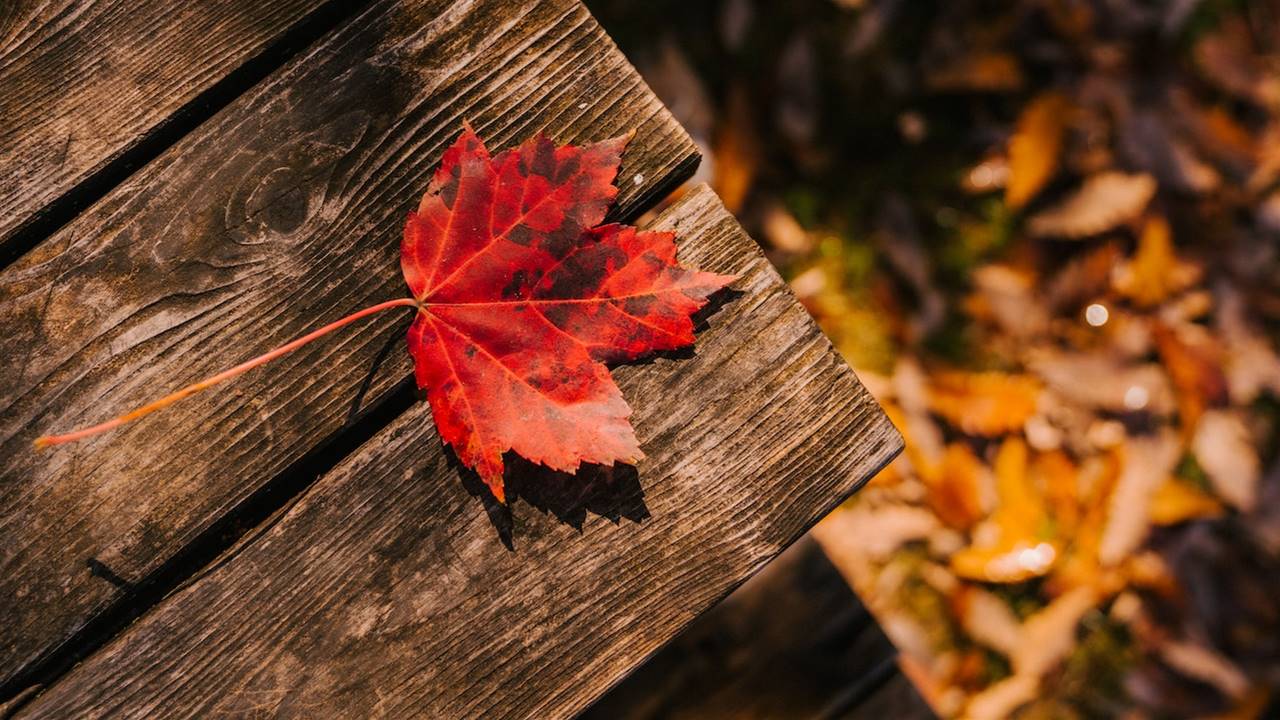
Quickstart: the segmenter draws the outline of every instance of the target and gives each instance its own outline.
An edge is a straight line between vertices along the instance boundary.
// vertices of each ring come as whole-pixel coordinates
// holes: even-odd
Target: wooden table
[[[397,257],[400,225],[464,118],[497,148],[543,129],[562,142],[586,142],[637,129],[623,162],[615,220],[635,217],[690,173],[698,159],[693,145],[581,5],[573,0],[145,1],[16,0],[0,5],[0,249],[0,520],[0,713],[23,717],[475,717],[572,716],[765,563],[897,453],[902,441],[751,241],[707,188],[693,189],[653,223],[678,232],[683,262],[742,276],[734,295],[708,318],[693,354],[615,369],[647,458],[634,469],[561,476],[518,465],[508,480],[510,507],[495,506],[441,446],[425,404],[416,401],[402,338],[407,318],[379,317],[371,326],[297,351],[273,365],[107,436],[37,454],[30,441],[42,433],[95,422],[293,338],[308,328],[403,292]]]

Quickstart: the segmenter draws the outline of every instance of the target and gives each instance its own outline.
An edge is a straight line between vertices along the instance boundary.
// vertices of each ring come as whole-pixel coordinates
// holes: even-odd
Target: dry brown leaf
[[[874,560],[884,560],[905,543],[926,539],[938,526],[938,521],[930,511],[919,508],[896,504],[870,508],[860,506],[840,511],[845,534],[860,550],[865,557]]]
[[[1163,660],[1171,667],[1187,676],[1203,681],[1214,686],[1228,697],[1239,699],[1244,697],[1250,686],[1248,679],[1236,665],[1226,658],[1204,646],[1189,642],[1169,640],[1161,644],[1160,653]]]
[[[1035,237],[1058,237],[1077,239],[1099,234],[1129,222],[1140,216],[1156,192],[1156,182],[1149,174],[1131,174],[1109,171],[1090,176],[1076,192],[1056,204],[1032,216],[1028,224],[1028,231]]]
[[[930,90],[947,92],[958,91],[1012,92],[1024,86],[1024,78],[1018,58],[1011,53],[996,51],[985,51],[951,59],[945,66],[934,69],[925,79]]]
[[[1039,300],[1039,293],[1034,292],[1034,276],[1006,265],[990,264],[978,269],[973,275],[975,291],[968,305],[970,314],[979,318],[988,318],[1007,334],[1014,337],[1023,338],[1039,334],[1045,331],[1049,322],[1048,312]]]
[[[1039,193],[1057,171],[1065,132],[1068,101],[1062,94],[1051,91],[1038,96],[1025,107],[1018,119],[1016,130],[1009,142],[1009,174],[1005,196],[1006,204],[1013,208],[1021,208]]]
[[[813,238],[790,212],[779,203],[774,202],[768,205],[763,213],[762,226],[765,238],[773,248],[790,253],[805,253],[811,251],[814,246]]]
[[[1198,326],[1188,325],[1173,328],[1158,322],[1152,330],[1157,350],[1176,390],[1183,434],[1189,435],[1196,426],[1197,421],[1206,408],[1225,404],[1228,399],[1228,388],[1220,363],[1220,351],[1214,339]]]
[[[1153,523],[1162,526],[1172,525],[1190,520],[1220,517],[1223,513],[1223,506],[1217,499],[1189,484],[1175,478],[1168,478],[1153,494],[1150,505],[1150,516]]]
[[[943,372],[935,375],[929,387],[928,404],[932,411],[967,434],[979,436],[996,436],[1021,429],[1023,425],[1035,412],[1041,389],[1038,381],[1033,377],[992,372],[983,373]]]
[[[1208,410],[1200,416],[1192,441],[1192,451],[1208,477],[1216,494],[1230,505],[1244,512],[1253,511],[1257,501],[1257,487],[1260,476],[1260,463],[1256,449],[1239,410]]]
[[[1262,192],[1280,176],[1280,122],[1273,121],[1262,134],[1259,140],[1256,156],[1257,160],[1256,166],[1246,183],[1246,188],[1249,192],[1256,193]]]
[[[1170,226],[1162,216],[1152,215],[1145,222],[1133,260],[1117,268],[1114,284],[1117,291],[1142,307],[1150,307],[1160,304],[1173,294],[1189,287],[1199,281],[1200,271],[1197,266],[1179,260],[1174,248]]]
[[[1076,306],[1101,295],[1109,288],[1114,267],[1120,253],[1114,244],[1108,243],[1090,250],[1082,256],[1072,259],[1050,281],[1045,292],[1046,305],[1052,313],[1069,307]]]
[[[986,468],[965,443],[951,443],[947,447],[940,463],[927,468],[921,468],[920,476],[928,488],[928,505],[940,519],[949,526],[961,530],[966,530],[985,515],[982,504],[980,486]]]
[[[1090,587],[1078,587],[1054,599],[1048,606],[1029,617],[1023,624],[1018,647],[1010,657],[1015,675],[1041,677],[1068,654],[1075,645],[1077,626],[1085,614],[1095,607],[1098,601],[1097,593]]]
[[[1275,109],[1280,103],[1280,79],[1264,63],[1260,54],[1254,51],[1249,27],[1242,18],[1232,17],[1221,24],[1217,30],[1204,36],[1194,47],[1195,58],[1203,70],[1206,79],[1218,85],[1221,89],[1269,109]]]
[[[1173,411],[1174,395],[1163,369],[1154,363],[1131,364],[1116,356],[1102,353],[1071,353],[1052,351],[1035,354],[1029,366],[1057,396],[1084,407],[1120,413],[1143,412],[1161,416]]]
[[[1221,176],[1213,167],[1202,161],[1188,143],[1175,132],[1168,107],[1163,106],[1132,108],[1125,112],[1118,129],[1119,146],[1131,166],[1152,173],[1162,186],[1182,192],[1204,194],[1221,186]]]
[[[1019,647],[1022,631],[1021,624],[1004,600],[974,585],[964,585],[953,599],[953,610],[965,632],[978,643],[997,651],[1006,656],[1012,656]]]
[[[1172,432],[1166,431],[1152,436],[1132,438],[1123,447],[1123,466],[1107,506],[1107,520],[1099,542],[1098,559],[1103,566],[1115,566],[1132,554],[1146,538],[1151,523],[1150,510],[1151,498],[1157,488],[1169,478],[1181,454],[1181,444]]]
[[[1252,403],[1264,389],[1280,398],[1280,357],[1265,336],[1249,322],[1246,316],[1246,304],[1242,293],[1229,283],[1223,282],[1214,287],[1214,293],[1219,308],[1215,316],[1215,326],[1226,347],[1226,360],[1224,369],[1231,401],[1239,406]]]
[[[749,98],[742,86],[735,86],[730,93],[727,111],[721,116],[721,123],[716,132],[713,146],[714,174],[713,186],[726,208],[735,213],[740,210],[754,182],[760,158],[759,141],[750,119],[752,115]]]
[[[1017,709],[1035,699],[1039,688],[1039,679],[1034,677],[1015,675],[994,683],[972,697],[965,709],[964,717],[974,720],[992,720],[1011,717]]]

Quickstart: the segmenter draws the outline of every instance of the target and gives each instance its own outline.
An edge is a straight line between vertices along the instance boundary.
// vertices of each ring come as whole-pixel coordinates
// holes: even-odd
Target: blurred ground
[[[912,0],[649,0],[587,0],[590,7],[705,150],[700,179],[711,181],[904,432],[908,451],[869,487],[815,530],[815,537],[900,650],[903,668],[938,714],[949,717],[1276,717],[1280,667],[1280,356],[1280,3],[1225,0],[1031,0],[1015,3]],[[671,695],[674,649],[659,656],[664,672],[643,669],[614,694],[642,697],[646,687]],[[792,714],[814,715],[835,683],[810,685],[811,701]],[[814,612],[840,614],[837,595],[816,593]],[[766,674],[736,691],[773,693]],[[706,687],[685,679],[695,710]],[[745,710],[737,716],[775,717],[789,713]],[[813,623],[795,625],[801,648]]]
[[[903,720],[924,720],[934,717],[905,676],[898,671],[890,643],[846,585],[813,539],[806,536],[703,617],[584,714],[580,720],[618,720],[648,718],[765,718],[812,717],[877,720],[887,717]]]

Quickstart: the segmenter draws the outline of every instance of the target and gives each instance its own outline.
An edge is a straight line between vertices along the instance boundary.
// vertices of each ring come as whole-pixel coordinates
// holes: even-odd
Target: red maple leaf
[[[556,470],[574,472],[581,462],[610,465],[617,461],[633,463],[643,456],[628,418],[632,413],[604,363],[632,360],[655,352],[686,347],[694,342],[692,315],[734,277],[686,269],[677,264],[674,233],[643,231],[617,224],[598,226],[618,191],[612,184],[629,135],[582,147],[559,146],[541,135],[493,157],[469,127],[449,149],[417,211],[409,214],[402,246],[402,269],[420,310],[407,334],[419,387],[425,388],[440,435],[503,501],[503,454],[509,450]]]
[[[673,233],[645,231],[621,224],[599,225],[618,191],[613,183],[629,135],[582,147],[556,145],[541,135],[493,158],[468,126],[444,157],[416,212],[409,213],[402,245],[402,270],[414,297],[394,299],[360,310],[268,352],[116,418],[70,433],[37,437],[37,448],[67,443],[105,432],[264,364],[355,321],[393,307],[413,307],[417,313],[407,335],[419,387],[425,388],[441,437],[503,502],[503,456],[508,450],[559,471],[574,472],[582,462],[610,465],[643,457],[628,418],[631,412],[604,364],[637,359],[657,351],[682,348],[694,343],[692,315],[734,278],[679,267]]]

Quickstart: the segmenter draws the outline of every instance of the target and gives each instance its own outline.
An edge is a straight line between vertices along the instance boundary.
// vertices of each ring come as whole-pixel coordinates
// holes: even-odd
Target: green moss
[[[1175,476],[1202,491],[1207,492],[1212,492],[1211,484],[1207,475],[1192,452],[1188,452],[1182,458],[1175,469]]]

